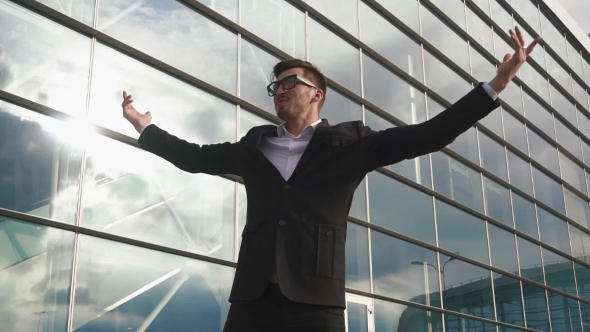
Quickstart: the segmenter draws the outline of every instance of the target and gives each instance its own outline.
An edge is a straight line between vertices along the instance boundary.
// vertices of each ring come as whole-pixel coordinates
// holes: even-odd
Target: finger
[[[126,91],[123,91],[123,98],[126,99],[127,95],[128,95]]]
[[[505,63],[509,61],[512,57],[512,54],[509,53],[505,54],[505,55],[503,59],[503,63]]]
[[[515,27],[516,33],[516,34],[520,43],[523,48],[525,44],[525,41],[522,33],[520,28],[517,26]]]
[[[541,38],[542,37],[538,37],[533,40],[533,41],[526,49],[526,53],[527,55],[531,54],[537,44],[540,42]]]
[[[513,43],[513,45],[514,49],[518,51],[520,49],[523,47],[515,33],[511,30],[510,31],[510,36]]]

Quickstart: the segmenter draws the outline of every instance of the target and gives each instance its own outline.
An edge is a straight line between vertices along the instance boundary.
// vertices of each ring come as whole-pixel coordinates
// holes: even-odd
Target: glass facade
[[[155,123],[176,135],[197,143],[235,142],[254,126],[278,122],[265,89],[273,65],[285,56],[306,59],[319,66],[329,79],[326,104],[320,115],[333,123],[360,120],[375,129],[418,123],[435,116],[481,81],[490,81],[503,55],[512,49],[507,30],[519,24],[529,42],[540,34],[544,39],[500,97],[502,106],[441,151],[389,166],[368,174],[357,190],[351,207],[346,248],[347,323],[349,331],[544,331],[590,331],[590,54],[539,0],[202,0],[178,1],[82,0],[36,1],[0,0],[0,295],[0,331],[166,331],[222,331],[229,306],[228,299],[246,215],[247,196],[240,178],[187,174],[134,146],[138,135],[121,115],[122,90],[132,92],[137,109],[152,112]]]

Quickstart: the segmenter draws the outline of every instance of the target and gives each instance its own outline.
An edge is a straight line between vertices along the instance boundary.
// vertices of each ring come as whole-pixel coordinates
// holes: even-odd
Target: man
[[[319,120],[319,113],[325,99],[326,83],[323,75],[310,63],[298,60],[289,60],[278,63],[273,70],[274,81],[267,88],[274,101],[276,113],[285,122],[279,126],[267,125],[253,128],[238,142],[202,146],[189,143],[169,134],[151,123],[151,113],[141,114],[132,105],[132,97],[124,91],[123,115],[141,133],[138,143],[144,149],[164,158],[187,172],[213,174],[233,174],[242,177],[248,194],[248,213],[230,299],[231,305],[224,330],[228,332],[239,331],[344,331],[345,285],[345,243],[347,218],[355,189],[367,173],[377,168],[440,150],[498,106],[496,97],[509,83],[538,42],[538,38],[525,48],[521,31],[510,32],[516,52],[505,56],[496,76],[488,83],[480,84],[455,104],[434,118],[421,124],[398,127],[376,132],[359,121],[330,126],[326,120]]]

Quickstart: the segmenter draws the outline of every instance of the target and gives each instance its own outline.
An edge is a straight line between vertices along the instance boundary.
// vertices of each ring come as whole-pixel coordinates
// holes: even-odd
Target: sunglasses
[[[293,89],[298,82],[302,83],[308,86],[318,89],[315,85],[308,80],[295,74],[293,75],[287,76],[280,80],[275,81],[271,83],[267,86],[267,90],[270,97],[275,96],[278,90],[279,86],[282,86],[284,90],[288,90]]]

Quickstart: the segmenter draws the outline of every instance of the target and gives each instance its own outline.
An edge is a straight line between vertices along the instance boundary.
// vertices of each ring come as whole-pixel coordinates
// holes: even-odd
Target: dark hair
[[[297,59],[291,59],[287,60],[284,60],[276,64],[273,69],[271,76],[271,80],[275,80],[279,76],[285,71],[294,68],[304,68],[304,76],[308,79],[324,92],[324,96],[319,105],[320,109],[322,107],[326,97],[326,82],[324,76],[318,68],[309,62]]]

